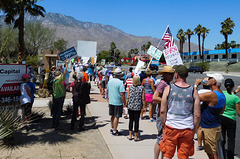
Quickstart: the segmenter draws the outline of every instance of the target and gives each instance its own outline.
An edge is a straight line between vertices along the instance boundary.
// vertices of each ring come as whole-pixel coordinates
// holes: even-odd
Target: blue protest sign
[[[70,48],[69,49],[62,52],[58,54],[59,57],[61,61],[70,60],[76,57],[77,57],[77,53],[74,47]]]

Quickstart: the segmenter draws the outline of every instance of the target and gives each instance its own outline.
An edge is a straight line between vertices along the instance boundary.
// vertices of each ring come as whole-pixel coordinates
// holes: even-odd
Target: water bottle
[[[208,82],[208,81],[203,79],[201,83],[206,85]]]

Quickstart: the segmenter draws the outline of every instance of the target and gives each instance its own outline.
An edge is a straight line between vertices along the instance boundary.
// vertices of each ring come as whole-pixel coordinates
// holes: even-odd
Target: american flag
[[[166,41],[165,42],[164,49],[170,48],[171,47],[175,45],[174,40],[172,36],[171,32],[169,28],[169,26],[168,26],[162,38],[162,40]]]

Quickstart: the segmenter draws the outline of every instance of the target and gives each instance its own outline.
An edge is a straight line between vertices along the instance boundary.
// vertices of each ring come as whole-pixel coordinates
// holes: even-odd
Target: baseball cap
[[[188,68],[184,65],[174,65],[173,68],[174,68],[176,73],[179,73],[177,74],[181,77],[188,77]]]
[[[229,87],[234,87],[234,81],[232,79],[228,78],[227,80],[226,78],[224,85],[226,86],[224,87],[231,86]]]
[[[221,74],[217,73],[211,73],[213,74],[210,73],[206,75],[209,77],[210,77],[214,78],[219,84],[222,84],[224,79],[224,78]]]
[[[23,74],[22,77],[23,79],[30,78],[30,75],[26,74]]]

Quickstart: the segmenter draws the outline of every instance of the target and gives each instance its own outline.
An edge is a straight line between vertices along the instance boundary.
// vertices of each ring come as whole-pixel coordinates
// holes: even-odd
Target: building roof
[[[204,51],[204,55],[210,55],[221,54],[225,54],[225,49],[220,49],[222,50],[210,50]],[[228,53],[240,53],[240,48],[236,48],[234,49],[228,49]],[[191,52],[191,55],[199,55],[199,51],[195,52]],[[184,52],[183,55],[183,56],[187,56],[190,54],[188,52]]]

